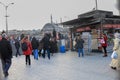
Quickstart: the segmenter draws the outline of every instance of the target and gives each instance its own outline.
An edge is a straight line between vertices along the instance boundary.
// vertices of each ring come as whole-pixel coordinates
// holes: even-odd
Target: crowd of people
[[[3,72],[5,77],[7,77],[9,75],[8,71],[12,63],[12,62],[13,53],[12,46],[13,43],[16,49],[15,57],[16,56],[17,58],[19,54],[19,56],[24,55],[25,55],[25,64],[27,65],[31,65],[31,60],[30,55],[33,55],[34,57],[34,59],[38,60],[39,57],[41,57],[45,58],[46,54],[48,58],[50,61],[50,56],[53,56],[53,54],[58,52],[57,42],[55,37],[51,36],[50,35],[46,33],[42,39],[40,41],[38,40],[34,37],[31,38],[31,40],[29,35],[21,34],[21,36],[20,40],[17,38],[12,39],[8,37],[4,31],[0,36],[0,57],[1,59]],[[21,47],[22,51],[21,53],[20,49]]]
[[[47,54],[47,56],[50,61],[51,56],[53,56],[55,52],[56,53],[58,52],[58,48],[56,38],[55,36],[51,36],[51,35],[46,33],[45,35],[44,33],[44,36],[40,41],[38,40],[34,37],[30,38],[30,37],[31,36],[22,34],[20,38],[21,38],[20,40],[17,38],[14,39],[12,43],[14,43],[16,49],[16,53],[15,55],[17,58],[19,54],[20,57],[22,54],[25,55],[25,64],[27,65],[31,65],[31,60],[30,55],[33,55],[34,57],[34,59],[38,60],[39,57],[41,57],[45,58]],[[0,36],[0,57],[1,59],[3,72],[5,77],[7,77],[9,75],[8,71],[12,63],[12,58],[13,54],[12,56],[13,51],[12,50],[11,41],[9,37],[7,36],[5,32],[3,32]],[[118,58],[116,59],[112,59],[110,66],[111,68],[115,70],[120,68],[120,34],[118,33],[115,34],[115,35],[113,51],[116,51],[118,55]],[[78,35],[75,41],[76,41],[76,47],[75,47],[78,53],[78,57],[80,57],[81,56],[80,54],[82,53],[82,57],[84,57],[84,41],[81,36],[82,35]],[[103,53],[104,53],[103,57],[107,57],[108,56],[106,48],[107,48],[107,36],[104,34],[102,34],[102,36],[100,40],[101,45],[103,49]],[[20,46],[22,50],[22,53],[19,52]]]

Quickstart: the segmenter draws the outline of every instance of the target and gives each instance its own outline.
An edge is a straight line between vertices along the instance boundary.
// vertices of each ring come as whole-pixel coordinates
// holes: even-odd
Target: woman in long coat
[[[110,63],[111,68],[117,70],[115,69],[120,69],[120,34],[119,33],[115,33],[114,37],[115,35],[114,44],[113,51],[116,51],[117,55],[118,53],[118,58],[116,59],[112,59],[111,64]]]

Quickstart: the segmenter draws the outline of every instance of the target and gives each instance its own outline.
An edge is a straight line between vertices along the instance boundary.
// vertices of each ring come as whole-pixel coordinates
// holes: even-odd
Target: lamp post
[[[7,13],[9,11],[7,11],[9,6],[14,4],[15,3],[10,3],[7,5],[3,4],[5,3],[0,2],[0,4],[4,6],[5,8],[6,14],[5,12],[6,16],[5,14],[6,22],[5,20],[6,24],[6,34],[8,34],[8,17],[9,17]]]
[[[97,11],[98,9],[98,7],[97,0],[95,0],[96,8]]]
[[[119,12],[119,16],[120,14],[120,0],[117,0],[117,8]]]

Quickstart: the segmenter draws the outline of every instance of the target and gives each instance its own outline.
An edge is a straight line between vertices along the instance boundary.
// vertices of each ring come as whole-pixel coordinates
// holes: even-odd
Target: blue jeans
[[[33,52],[34,56],[35,57],[33,58],[38,60],[38,49],[34,49]]]
[[[49,49],[44,49],[44,53],[42,55],[44,59],[45,57],[46,52],[48,56],[48,59],[50,59],[50,53]]]
[[[80,57],[80,54],[81,52],[83,57],[84,55],[84,49],[82,48],[81,50],[79,47],[78,52],[78,57]]]
[[[7,59],[1,59],[2,63],[2,68],[4,73],[8,73],[8,71],[10,67],[12,62],[11,58]]]

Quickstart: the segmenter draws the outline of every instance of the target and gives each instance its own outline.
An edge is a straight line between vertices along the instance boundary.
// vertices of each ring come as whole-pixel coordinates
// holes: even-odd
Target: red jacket
[[[103,38],[105,42],[105,43],[100,44],[103,46],[106,46],[107,48],[107,36],[104,36]]]
[[[27,43],[28,47],[29,48],[25,51],[23,51],[23,54],[26,55],[31,55],[32,53],[32,46],[30,41],[24,41]]]

